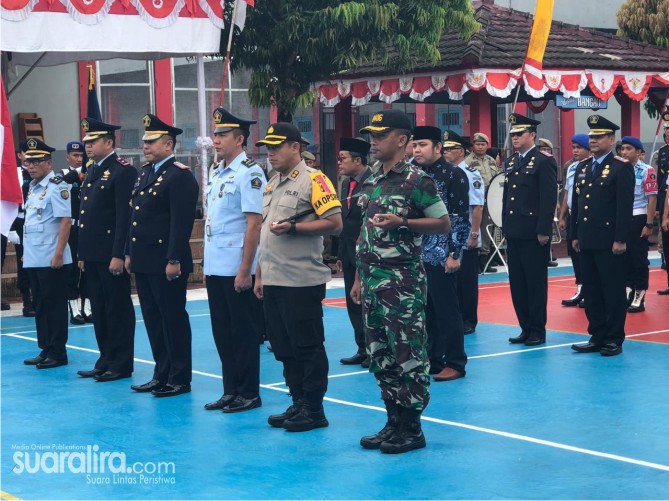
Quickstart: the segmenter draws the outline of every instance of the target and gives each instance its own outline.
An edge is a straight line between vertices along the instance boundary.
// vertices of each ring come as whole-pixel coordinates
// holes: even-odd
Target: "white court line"
[[[420,418],[425,421],[484,433],[536,444],[558,449],[579,453],[659,470],[669,472],[669,465],[665,465],[627,457],[569,445],[518,434],[496,430],[488,428],[426,416]],[[384,408],[347,401],[325,396],[324,400],[333,403],[386,413]],[[217,379],[223,379],[219,375],[193,370],[194,374]],[[288,392],[287,388],[277,388],[272,385],[266,385],[260,384],[261,388],[284,392]],[[13,334],[4,334],[2,335],[37,342],[35,338]],[[99,353],[98,351],[87,348],[67,345],[68,348],[88,352]],[[135,358],[133,359],[138,362],[155,365],[153,361]],[[644,333],[633,336],[647,335],[652,333]]]

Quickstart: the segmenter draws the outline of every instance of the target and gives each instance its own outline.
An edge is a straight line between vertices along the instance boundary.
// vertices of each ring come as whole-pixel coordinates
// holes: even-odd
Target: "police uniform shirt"
[[[576,161],[569,166],[567,170],[565,179],[564,188],[567,194],[567,204],[570,211],[571,209],[575,174],[578,166],[580,162]]]
[[[478,170],[472,167],[467,165],[466,160],[457,165],[464,171],[467,176],[469,184],[469,220],[471,225],[473,214],[474,206],[484,206],[485,202],[485,191],[484,182],[482,176]],[[483,239],[479,237],[477,245],[477,248],[481,248]],[[479,228],[479,233],[481,232],[481,228]]]
[[[638,164],[634,167],[635,183],[635,187],[633,209],[633,215],[647,215],[648,199],[649,196],[657,196],[658,189],[657,179],[654,168],[638,160]]]
[[[263,202],[263,192],[266,185],[265,176],[260,167],[242,152],[227,167],[222,161],[213,172],[205,191],[205,196],[208,202],[208,208],[204,240],[204,275],[237,276],[242,262],[244,240],[247,228],[247,221],[245,213],[262,214]],[[255,274],[257,259],[257,252],[250,273]]]
[[[474,168],[480,173],[484,183],[484,188],[488,186],[493,178],[498,173],[497,166],[495,159],[488,155],[487,154],[482,157],[477,156],[476,154],[472,152],[463,160],[469,167]]]
[[[320,171],[307,167],[304,161],[300,161],[294,168],[285,175],[276,175],[270,179],[263,192],[263,205],[259,260],[263,285],[306,287],[324,284],[331,279],[331,269],[322,262],[323,237],[303,234],[290,234],[275,235],[270,230],[271,223],[280,221],[311,209],[316,211],[300,218],[297,223],[307,222],[341,213],[341,204],[329,179]]]
[[[31,181],[25,205],[26,213],[24,228],[24,245],[23,268],[51,267],[51,259],[55,255],[61,223],[61,218],[71,218],[70,190],[69,185],[56,176],[52,171],[38,183]],[[71,252],[67,243],[63,253],[63,264],[72,264]]]

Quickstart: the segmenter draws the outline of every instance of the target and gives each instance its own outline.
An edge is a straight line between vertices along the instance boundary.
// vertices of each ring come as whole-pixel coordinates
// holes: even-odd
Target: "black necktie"
[[[593,161],[591,169],[591,174],[594,175],[596,171],[599,164],[597,161]]]
[[[93,163],[91,167],[91,177],[95,179],[97,176],[99,168],[99,166],[97,163]]]
[[[157,172],[155,168],[154,164],[151,165],[151,170],[149,176],[149,181],[147,182],[152,183],[157,177]]]

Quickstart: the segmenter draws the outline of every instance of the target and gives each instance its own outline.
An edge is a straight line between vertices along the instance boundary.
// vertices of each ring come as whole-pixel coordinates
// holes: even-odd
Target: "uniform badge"
[[[256,178],[251,179],[251,188],[256,189],[260,189],[262,185],[262,182],[260,178],[258,177],[254,177]]]
[[[151,119],[148,114],[143,117],[143,123],[145,128],[149,127],[151,123]]]
[[[473,185],[475,189],[480,189],[481,187],[481,182],[477,180],[475,181],[474,181]]]
[[[602,173],[602,177],[606,177],[608,176],[610,171],[609,170],[609,165],[606,165]]]
[[[103,172],[103,177],[105,177],[105,178],[109,177],[110,173],[110,172],[111,171],[107,170]]]
[[[27,145],[29,150],[35,150],[37,147],[37,141],[33,138],[31,138],[27,140]]]
[[[576,191],[575,189],[577,195],[580,194],[580,187],[576,187]]]
[[[266,193],[267,192],[270,192],[272,190],[272,186],[269,184],[267,184],[265,188]]]
[[[61,189],[60,194],[61,198],[66,199],[70,198],[69,197],[69,191],[66,189],[62,190]]]
[[[299,175],[300,171],[296,169],[290,174],[290,178],[293,179],[297,178]]]

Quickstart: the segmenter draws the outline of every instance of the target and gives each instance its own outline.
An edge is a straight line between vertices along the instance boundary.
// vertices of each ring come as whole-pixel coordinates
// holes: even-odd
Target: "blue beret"
[[[589,140],[589,136],[586,134],[577,134],[572,137],[572,143],[576,144],[588,150],[590,149]]]
[[[67,143],[66,150],[67,153],[75,152],[79,152],[83,153],[84,151],[84,145],[82,142],[76,141],[72,141]]]
[[[621,140],[621,144],[626,144],[630,145],[639,150],[643,150],[644,149],[643,145],[639,139],[633,136],[624,136]]]

